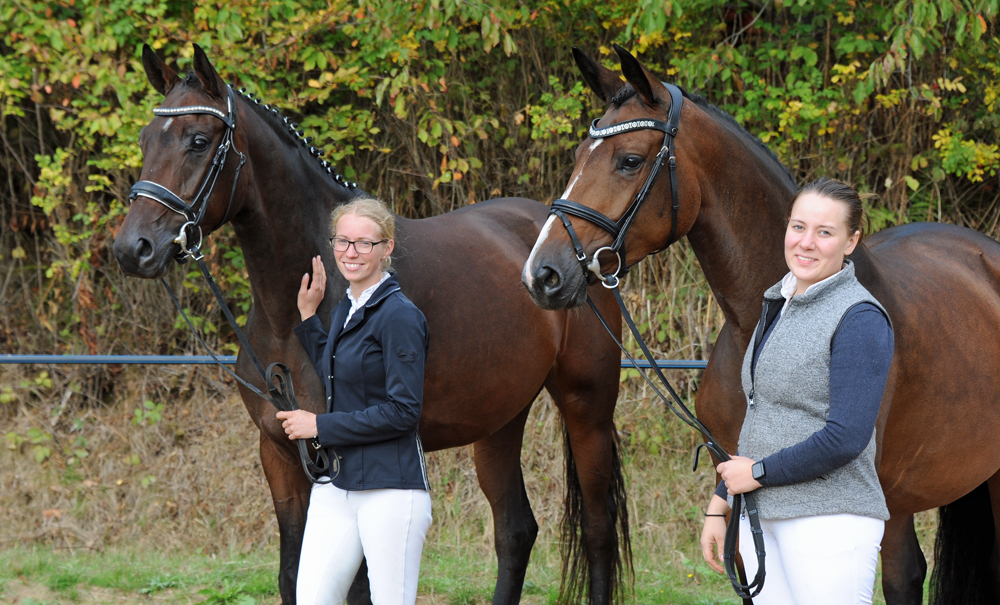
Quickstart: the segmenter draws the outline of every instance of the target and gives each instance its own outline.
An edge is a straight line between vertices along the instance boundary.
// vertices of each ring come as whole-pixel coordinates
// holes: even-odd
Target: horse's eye
[[[195,151],[203,151],[208,148],[209,141],[205,138],[201,136],[195,136],[192,141],[191,148]]]
[[[619,169],[631,172],[636,170],[644,164],[645,160],[642,156],[634,155],[628,155],[621,158],[619,162]]]

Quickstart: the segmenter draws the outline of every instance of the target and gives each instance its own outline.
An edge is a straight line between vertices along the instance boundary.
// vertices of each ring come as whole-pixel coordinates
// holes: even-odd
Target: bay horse
[[[572,546],[564,554],[563,599],[576,601],[586,592],[593,603],[606,604],[614,598],[630,560],[627,508],[613,417],[618,391],[620,364],[618,350],[591,315],[540,310],[519,285],[519,272],[546,213],[546,206],[528,199],[508,198],[481,203],[421,221],[398,218],[393,264],[404,292],[427,316],[430,338],[420,435],[427,451],[473,444],[478,481],[493,511],[498,569],[494,605],[518,603],[529,557],[538,530],[523,483],[520,454],[524,426],[532,402],[544,386],[563,415],[567,442],[567,508],[564,520],[565,542]],[[321,254],[330,275],[319,314],[327,328],[331,312],[348,285],[335,268],[328,220],[333,209],[361,192],[334,172],[276,110],[226,86],[201,48],[194,46],[193,70],[182,78],[146,44],[141,55],[147,78],[166,99],[154,119],[141,131],[142,182],[154,181],[181,199],[193,199],[202,182],[219,181],[205,203],[203,230],[207,235],[229,218],[244,254],[253,298],[245,329],[251,346],[265,364],[280,360],[290,367],[302,409],[325,412],[324,387],[292,330],[300,321],[295,300],[301,276],[310,270],[310,257]],[[279,588],[283,604],[294,604],[296,575],[310,489],[295,448],[284,433],[271,404],[240,385],[242,400],[260,435],[260,458],[273,500],[280,532]],[[136,196],[115,238],[114,254],[126,274],[146,279],[164,276],[181,247],[175,240],[186,218],[144,194]],[[210,167],[217,146],[231,141],[230,157],[245,153],[246,161],[237,180],[235,158],[213,173]],[[351,603],[368,602],[366,567],[361,567],[352,590]],[[241,348],[235,369],[245,379],[257,378],[245,350]],[[602,309],[621,323],[613,300],[596,289],[592,292]]]
[[[895,227],[866,238],[851,256],[859,281],[886,307],[895,327],[895,353],[877,424],[879,476],[891,515],[882,542],[882,584],[887,604],[920,604],[927,567],[914,528],[914,512],[942,507],[931,586],[937,603],[996,603],[1000,559],[994,535],[1000,522],[1000,299],[1000,244],[976,231],[951,225],[923,223]],[[674,229],[678,238],[686,235],[725,318],[695,399],[697,414],[730,453],[735,451],[747,403],[739,380],[742,360],[761,312],[762,293],[787,272],[782,247],[787,213],[797,189],[794,179],[773,153],[732,118],[697,95],[684,92],[676,143],[676,182],[663,170],[625,238],[626,266],[666,247]],[[577,147],[575,167],[564,197],[616,220],[635,198],[665,138],[661,131],[645,129],[597,139],[587,138]],[[625,81],[575,48],[573,53],[587,83],[609,108],[593,128],[602,129],[631,120],[666,120],[672,102],[668,89],[623,48],[616,47]],[[545,309],[577,308],[585,301],[597,277],[585,275],[566,230],[554,214],[545,223],[521,276],[534,301]],[[613,238],[591,221],[568,217],[588,258]],[[618,261],[607,253],[597,264],[614,269]],[[678,187],[679,206],[673,214],[670,185]]]

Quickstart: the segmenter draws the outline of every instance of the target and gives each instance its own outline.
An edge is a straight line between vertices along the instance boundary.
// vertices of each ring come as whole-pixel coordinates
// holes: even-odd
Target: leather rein
[[[707,428],[682,401],[656,363],[625,305],[619,288],[620,280],[628,271],[624,242],[639,210],[648,197],[665,163],[670,173],[671,203],[671,231],[665,247],[674,242],[676,235],[679,204],[674,143],[679,127],[683,96],[679,87],[664,83],[671,96],[671,105],[666,122],[648,118],[632,120],[601,128],[596,127],[599,120],[594,120],[589,129],[589,138],[602,139],[619,134],[641,130],[657,130],[664,133],[664,140],[647,177],[635,198],[620,218],[616,221],[593,209],[568,199],[557,199],[552,204],[551,214],[559,218],[569,234],[577,260],[585,275],[596,274],[604,287],[611,290],[629,328],[654,372],[669,394],[669,399],[640,369],[639,374],[660,398],[666,407],[685,423],[701,433],[707,441],[696,448],[693,471],[697,469],[701,449],[706,448],[722,462],[729,461],[731,457]],[[758,595],[763,586],[765,573],[765,556],[763,536],[754,492],[735,495],[724,544],[724,564],[727,575],[737,595],[746,602]],[[749,518],[758,564],[757,573],[752,582],[746,583],[736,566],[737,541],[739,532],[739,517],[745,501],[746,514]],[[614,237],[613,244],[598,249],[589,259],[567,215],[579,217],[602,228]],[[617,337],[589,296],[587,303],[626,357],[638,369],[635,359]],[[606,274],[601,272],[599,256],[604,251],[612,252],[618,259],[617,270]]]
[[[228,86],[227,114],[214,107],[197,105],[169,108],[159,107],[152,110],[156,116],[172,116],[202,114],[214,116],[224,123],[226,130],[207,174],[192,202],[188,203],[164,186],[149,180],[138,181],[132,186],[129,198],[130,203],[140,196],[150,198],[187,219],[174,240],[182,249],[175,259],[181,265],[191,258],[197,263],[227,320],[258,373],[264,381],[266,392],[237,375],[222,363],[196,330],[173,290],[164,278],[160,280],[193,334],[220,368],[249,390],[282,411],[292,411],[300,409],[295,395],[289,368],[281,362],[273,362],[265,368],[238,324],[204,261],[200,249],[203,242],[202,226],[208,204],[218,178],[225,166],[229,149],[240,155],[225,213],[218,225],[222,225],[228,220],[241,170],[246,161],[246,156],[234,147],[233,136],[236,126],[234,91]],[[318,460],[313,461],[305,440],[299,438],[296,442],[303,471],[312,483],[330,483],[339,473],[339,463],[336,454],[331,458],[316,439],[309,440]]]

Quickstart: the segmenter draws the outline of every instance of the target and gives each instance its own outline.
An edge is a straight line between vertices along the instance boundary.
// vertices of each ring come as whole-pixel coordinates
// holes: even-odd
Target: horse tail
[[[587,601],[590,586],[589,579],[590,575],[589,564],[582,539],[583,513],[583,494],[571,448],[568,430],[564,427],[564,455],[566,467],[566,491],[564,515],[561,524],[561,534],[563,546],[562,578],[558,598],[558,603],[578,603]],[[608,589],[612,602],[624,602],[626,586],[630,586],[634,575],[625,483],[617,435],[612,440],[612,464],[607,506],[609,523],[615,533],[616,547],[612,555],[612,571]]]
[[[939,508],[939,521],[934,551],[934,568],[931,577],[929,603],[933,605],[995,605],[998,601],[990,563],[994,540],[994,525],[988,485],[984,483],[973,491],[954,502]]]

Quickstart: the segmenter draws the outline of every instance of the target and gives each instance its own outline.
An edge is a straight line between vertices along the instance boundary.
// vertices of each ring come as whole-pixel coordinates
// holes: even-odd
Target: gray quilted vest
[[[875,298],[856,280],[853,264],[848,260],[844,269],[807,293],[793,297],[760,352],[753,381],[751,381],[751,366],[755,341],[747,350],[742,369],[742,386],[747,396],[748,408],[739,439],[738,453],[758,461],[803,440],[824,427],[828,416],[830,391],[829,378],[832,339],[846,312],[857,303],[868,302],[885,311]],[[773,520],[815,515],[854,514],[886,520],[889,516],[874,464],[876,447],[874,428],[869,443],[856,459],[824,476],[802,483],[757,489],[756,494],[761,518]],[[783,300],[780,283],[766,290],[764,300]]]

